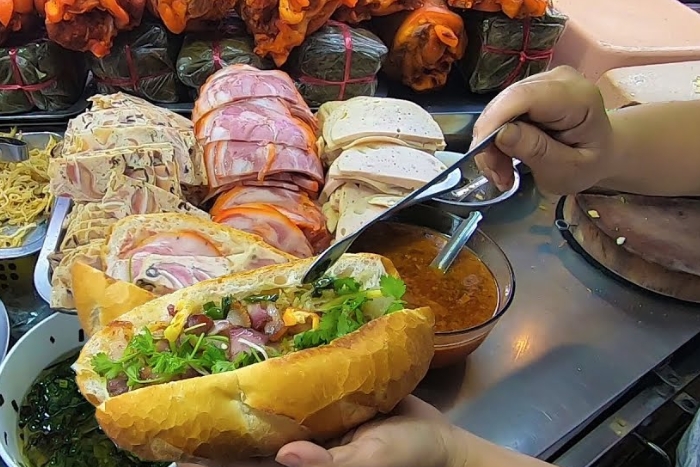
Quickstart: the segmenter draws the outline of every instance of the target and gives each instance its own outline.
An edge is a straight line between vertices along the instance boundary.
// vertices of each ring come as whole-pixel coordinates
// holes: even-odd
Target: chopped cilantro
[[[406,286],[404,282],[400,279],[389,275],[383,275],[380,280],[380,288],[383,296],[400,300],[406,292]]]
[[[333,280],[333,288],[338,295],[344,295],[353,294],[359,292],[361,285],[358,281],[350,277],[345,278],[340,278]]]
[[[263,361],[266,356],[254,349],[238,354],[233,361],[229,361],[228,348],[229,341],[227,337],[183,334],[163,350],[161,344],[147,328],[142,333],[136,334],[130,341],[121,358],[114,360],[104,353],[98,353],[92,359],[92,366],[96,372],[107,379],[125,376],[129,387],[136,388],[145,385],[175,380],[193,370],[202,375],[231,371]],[[406,291],[406,286],[400,279],[387,275],[381,277],[379,287],[362,290],[361,284],[353,278],[322,278],[312,284],[310,308],[305,311],[321,314],[317,328],[296,334],[287,342],[294,345],[291,351],[315,347],[331,343],[335,339],[356,331],[374,317],[404,309],[402,298]],[[213,301],[203,305],[204,313],[212,319],[224,319],[233,306],[232,296],[225,296],[218,305]],[[243,301],[248,303],[275,302],[280,298],[279,294],[263,294],[246,297]],[[276,357],[281,353],[271,348],[267,348],[268,357]],[[375,299],[371,307],[364,307]]]
[[[212,367],[211,371],[213,374],[231,371],[263,361],[264,357],[257,350],[250,350],[252,351],[239,353],[233,361],[221,360],[217,361]]]
[[[126,347],[124,354],[121,359],[113,360],[104,353],[98,353],[92,359],[92,365],[95,372],[107,379],[113,379],[122,375],[126,376],[128,387],[134,388],[149,384],[171,381],[185,374],[192,369],[201,374],[216,373],[235,369],[261,361],[263,357],[256,351],[240,354],[234,362],[229,362],[227,351],[221,347],[223,343],[228,344],[228,338],[217,336],[206,337],[202,335],[183,335],[178,344],[163,351],[157,350],[156,341],[147,327],[143,332],[134,336]],[[144,369],[150,369],[148,379],[141,376]]]

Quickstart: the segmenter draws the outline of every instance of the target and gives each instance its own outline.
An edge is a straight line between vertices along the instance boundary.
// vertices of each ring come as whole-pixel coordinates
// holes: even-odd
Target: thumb
[[[395,464],[388,457],[386,451],[387,446],[376,438],[368,437],[358,439],[348,444],[328,449],[306,441],[293,442],[283,447],[278,453],[275,461],[287,467],[369,467],[374,466],[391,467]]]

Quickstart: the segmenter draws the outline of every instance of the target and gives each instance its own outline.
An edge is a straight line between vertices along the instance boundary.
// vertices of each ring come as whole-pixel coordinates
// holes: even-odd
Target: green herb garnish
[[[361,290],[361,284],[353,278],[338,278],[332,280],[332,287],[338,296],[330,300],[321,307],[322,314],[318,329],[306,331],[294,336],[294,348],[299,350],[327,344],[338,338],[357,330],[370,320],[361,309],[367,302],[380,297],[393,299],[383,311],[384,315],[404,308],[401,299],[405,292],[405,284],[399,279],[386,275],[380,279],[380,290]]]
[[[204,314],[210,318],[214,320],[218,320],[225,319],[231,309],[232,305],[232,296],[226,296],[222,298],[220,306],[212,301],[208,302],[203,305]]]
[[[165,347],[147,328],[132,337],[121,358],[112,361],[105,353],[96,354],[92,360],[93,369],[108,380],[121,377],[127,377],[127,384],[131,389],[150,384],[172,381],[193,371],[203,375],[230,371],[263,361],[266,356],[256,349],[240,353],[230,362],[228,355],[229,338],[222,336],[183,334],[174,342],[170,342]],[[293,351],[328,344],[334,340],[357,330],[372,319],[405,308],[402,298],[406,291],[405,284],[399,279],[387,275],[380,278],[379,288],[362,290],[361,283],[352,278],[324,278],[312,284],[312,289],[301,290],[302,294],[295,293],[295,299],[300,301],[292,305],[302,310],[321,314],[318,328],[302,332],[282,344],[283,348],[293,342]],[[232,296],[225,296],[219,305],[212,301],[203,306],[204,313],[212,319],[225,319],[233,305]],[[243,299],[243,303],[276,302],[281,296],[276,293],[249,296]],[[270,358],[279,354],[274,348],[266,347],[265,351]]]
[[[279,294],[265,294],[261,295],[255,295],[247,297],[243,300],[247,303],[251,303],[251,304],[255,303],[268,302],[276,302],[279,298]]]
[[[203,375],[236,369],[259,361],[241,357],[245,352],[240,354],[232,363],[228,359],[227,350],[221,347],[223,343],[228,344],[228,339],[217,336],[206,336],[184,335],[178,345],[172,346],[167,350],[159,352],[156,348],[156,341],[150,331],[146,327],[143,332],[134,336],[127,346],[123,356],[113,361],[104,353],[98,353],[92,359],[93,369],[101,376],[109,380],[124,375],[127,379],[127,385],[132,389],[144,385],[160,383],[174,380],[192,370]],[[144,368],[150,369],[150,375],[147,379],[141,376]]]

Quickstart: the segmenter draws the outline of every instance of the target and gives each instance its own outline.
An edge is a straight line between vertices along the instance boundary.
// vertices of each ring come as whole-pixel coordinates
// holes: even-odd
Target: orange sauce
[[[464,249],[447,272],[444,274],[428,266],[447,241],[446,237],[432,229],[399,223],[381,223],[369,229],[354,243],[352,250],[381,254],[392,261],[407,287],[405,298],[408,307],[430,306],[436,318],[436,332],[443,332],[465,330],[479,325],[491,319],[497,310],[499,298],[497,282],[488,267],[471,251]]]

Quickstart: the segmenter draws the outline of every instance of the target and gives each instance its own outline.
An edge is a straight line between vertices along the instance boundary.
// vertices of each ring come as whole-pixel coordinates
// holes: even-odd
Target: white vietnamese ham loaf
[[[419,188],[446,169],[445,165],[432,155],[411,147],[383,143],[363,146],[354,146],[343,151],[340,155],[330,166],[325,187],[319,201],[324,202],[323,211],[327,218],[328,230],[335,234],[335,241],[351,234],[411,192]]]
[[[403,196],[410,192],[419,188],[432,179],[447,168],[443,163],[433,156],[423,151],[409,147],[386,144],[379,144],[354,146],[342,152],[338,158],[332,163],[328,171],[326,184],[320,198],[321,203],[327,200],[333,192],[345,182],[358,182],[374,187],[378,192],[392,195]]]
[[[375,143],[388,143],[416,148],[431,153],[445,148],[444,136],[438,124],[427,111],[413,102],[398,99],[361,96],[341,102],[335,101],[322,104],[317,114],[321,128],[321,136],[318,141],[319,154],[322,159],[330,163],[339,155],[340,151],[354,146]]]
[[[381,213],[392,204],[400,200],[403,196],[378,196],[375,190],[357,183],[346,183],[333,192],[328,202],[323,205],[323,211],[326,216],[328,229],[335,234],[335,242],[356,231]]]

